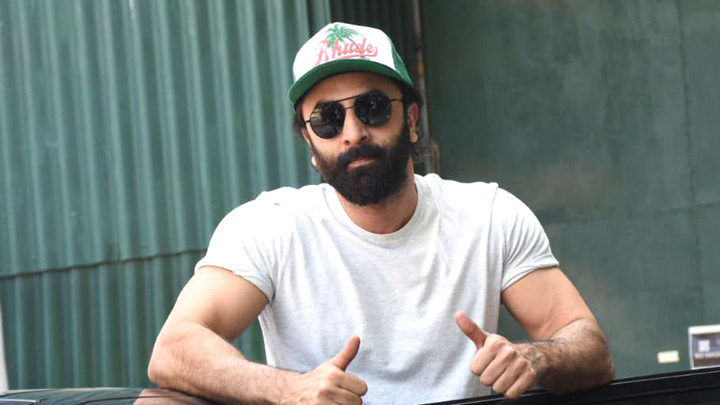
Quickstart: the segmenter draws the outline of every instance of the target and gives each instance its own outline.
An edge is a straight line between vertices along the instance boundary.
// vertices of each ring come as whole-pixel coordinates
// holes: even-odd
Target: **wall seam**
[[[701,316],[704,321],[705,318],[705,292],[703,286],[702,267],[701,269],[702,257],[702,253],[700,241],[696,184],[696,169],[693,157],[693,146],[691,130],[690,113],[690,101],[688,95],[688,78],[686,64],[686,54],[684,33],[683,26],[683,15],[682,4],[680,0],[676,0],[678,25],[679,48],[683,88],[684,124],[686,143],[686,152],[688,157],[689,173],[690,179],[689,183],[690,191],[691,205],[689,208],[695,248],[695,266],[699,281],[698,286],[702,304],[700,307]]]
[[[9,274],[0,275],[0,282],[6,280],[10,279],[34,276],[45,274],[64,272],[72,270],[86,270],[108,265],[118,265],[144,262],[159,259],[164,259],[177,257],[190,254],[197,254],[205,252],[206,248],[194,248],[181,251],[144,256],[113,260],[108,260],[96,262],[49,268],[24,272],[17,272]]]

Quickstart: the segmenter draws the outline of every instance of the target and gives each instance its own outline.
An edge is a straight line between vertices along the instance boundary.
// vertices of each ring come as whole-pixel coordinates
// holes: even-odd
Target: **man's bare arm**
[[[559,393],[575,391],[597,387],[608,382],[614,377],[615,371],[606,340],[597,323],[593,320],[583,318],[577,320],[562,328],[548,340],[531,342],[518,345],[522,354],[530,359],[538,371],[539,379],[538,383],[549,391]]]
[[[516,344],[499,335],[486,333],[462,312],[456,314],[456,321],[461,330],[474,342],[478,350],[471,363],[471,371],[479,376],[482,383],[511,398],[517,398],[524,392],[538,383],[550,391],[558,393],[574,391],[602,385],[614,377],[614,367],[605,337],[591,312],[580,295],[567,277],[557,268],[538,270],[526,276],[505,290],[502,295],[503,302],[521,326],[526,330],[533,342]]]
[[[356,376],[345,373],[345,369],[357,352],[360,342],[359,338],[353,336],[340,353],[307,374],[303,374],[277,369],[249,361],[229,342],[242,333],[257,317],[265,305],[266,299],[263,293],[246,280],[220,268],[206,267],[197,272],[184,288],[157,339],[148,368],[148,376],[157,386],[179,390],[225,403],[320,403],[331,400],[335,403],[359,403],[361,397],[367,390],[365,383]]]
[[[534,342],[519,345],[522,351],[538,369],[540,385],[552,392],[568,392],[595,387],[608,382],[614,377],[615,371],[607,341],[591,311],[571,281],[557,268],[538,270],[528,275],[505,290],[502,295],[504,304]]]

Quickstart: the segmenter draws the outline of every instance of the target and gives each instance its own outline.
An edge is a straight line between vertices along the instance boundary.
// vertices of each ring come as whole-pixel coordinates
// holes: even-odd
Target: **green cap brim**
[[[298,99],[309,90],[318,82],[323,79],[336,74],[355,71],[361,71],[375,73],[412,84],[409,78],[402,77],[399,73],[387,66],[370,60],[353,59],[339,60],[328,62],[321,64],[309,71],[294,83],[290,88],[287,95],[294,106]]]

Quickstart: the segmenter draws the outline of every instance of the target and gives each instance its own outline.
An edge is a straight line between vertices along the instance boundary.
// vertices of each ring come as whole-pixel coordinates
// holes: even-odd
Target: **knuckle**
[[[511,347],[506,345],[501,348],[500,349],[498,354],[497,357],[503,360],[507,361],[512,360],[517,356],[517,352]]]
[[[334,384],[327,380],[322,380],[318,385],[317,392],[320,398],[323,398],[328,395],[332,392],[334,388]]]
[[[343,373],[337,370],[332,370],[332,371],[328,373],[326,377],[328,381],[335,382],[336,382],[340,381],[343,377]]]
[[[486,338],[484,347],[496,347],[499,342],[499,335],[493,334],[489,334]]]
[[[525,380],[528,385],[532,385],[537,381],[539,377],[538,373],[534,368],[529,366],[527,370],[522,376]]]
[[[533,366],[531,361],[525,358],[518,362],[519,364],[518,368],[519,374],[519,379],[526,379],[531,382],[537,380],[538,376],[537,370]]]
[[[521,365],[520,365],[513,367],[512,373],[516,376],[514,380],[521,380],[526,377],[526,374],[528,369]]]
[[[489,334],[486,339],[486,343],[488,341],[492,344],[503,344],[507,341],[506,340],[503,336],[496,334]]]

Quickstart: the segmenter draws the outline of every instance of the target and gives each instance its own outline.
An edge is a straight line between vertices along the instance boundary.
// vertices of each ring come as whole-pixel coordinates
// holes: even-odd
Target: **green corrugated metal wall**
[[[0,0],[0,263],[0,298],[3,312],[5,347],[11,388],[66,386],[148,385],[145,369],[153,341],[175,298],[207,244],[212,231],[225,212],[267,188],[316,182],[305,146],[295,139],[290,128],[291,108],[285,97],[293,55],[305,38],[330,20],[327,1],[256,1],[126,0],[48,1]],[[260,334],[256,327],[237,342],[245,353],[262,361]]]
[[[423,1],[426,60],[433,134],[442,146],[442,169],[445,176],[462,180],[494,180],[526,201],[543,222],[562,266],[577,284],[608,334],[620,377],[688,369],[687,326],[720,322],[720,130],[720,2],[712,0],[542,1],[523,0],[451,1]],[[658,364],[658,351],[679,350],[680,363]],[[523,336],[504,317],[500,328],[517,338]]]

